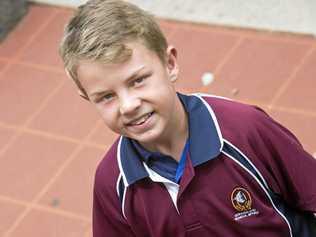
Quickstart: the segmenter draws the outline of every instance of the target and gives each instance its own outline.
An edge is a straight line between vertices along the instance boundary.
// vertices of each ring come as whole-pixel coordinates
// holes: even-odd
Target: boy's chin
[[[149,131],[143,134],[131,134],[126,136],[137,141],[140,143],[146,144],[150,144],[155,143],[155,140],[156,142],[158,137],[159,139],[159,133],[153,131]]]

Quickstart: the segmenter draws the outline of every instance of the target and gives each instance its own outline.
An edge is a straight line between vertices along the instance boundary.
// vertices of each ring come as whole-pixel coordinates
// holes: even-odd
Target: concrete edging
[[[273,31],[290,32],[295,33],[310,34],[316,36],[316,14],[312,14],[316,11],[316,0],[254,0],[250,1],[238,0],[224,0],[220,1],[212,0],[201,0],[197,1],[191,0],[128,0],[151,12],[161,18],[213,24],[218,25],[268,30]],[[87,0],[29,0],[29,1],[63,6],[74,7],[83,3]]]

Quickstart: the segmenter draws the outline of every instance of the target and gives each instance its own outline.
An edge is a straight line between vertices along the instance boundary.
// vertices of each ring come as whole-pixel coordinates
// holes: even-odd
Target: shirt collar
[[[208,103],[198,94],[188,96],[179,94],[181,100],[188,115],[189,123],[189,141],[190,145],[189,149],[190,155],[191,160],[194,167],[212,159],[218,156],[222,149],[223,144],[221,132],[214,112]]]
[[[149,151],[144,148],[135,140],[131,140],[131,143],[133,147],[139,155],[143,161],[147,163],[151,161],[149,160],[152,158],[158,159],[165,155],[159,152],[153,152]]]
[[[182,103],[188,115],[189,125],[189,140],[190,148],[189,146],[190,158],[193,166],[197,166],[218,156],[222,150],[223,142],[220,130],[214,112],[210,106],[199,94],[189,95],[185,95],[178,93],[178,96]],[[145,150],[138,144],[137,150],[135,147],[136,141],[133,145],[132,140],[123,136],[120,140],[117,154],[119,165],[125,185],[127,186],[141,179],[149,176],[149,175],[144,166],[143,161],[149,158],[151,154],[151,152]]]

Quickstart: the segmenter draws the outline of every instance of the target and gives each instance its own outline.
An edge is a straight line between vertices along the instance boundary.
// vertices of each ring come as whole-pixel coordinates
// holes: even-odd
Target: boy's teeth
[[[147,114],[144,116],[139,120],[131,124],[135,125],[139,125],[146,121],[148,119],[146,118],[150,118],[148,117],[152,114],[150,113],[148,114]]]

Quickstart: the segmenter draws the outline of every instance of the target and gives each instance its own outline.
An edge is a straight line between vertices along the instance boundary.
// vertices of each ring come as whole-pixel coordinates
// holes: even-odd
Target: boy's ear
[[[177,51],[175,47],[171,45],[169,45],[167,49],[167,57],[166,64],[169,75],[169,78],[171,82],[175,82],[176,81],[178,77],[179,71],[177,60]]]

